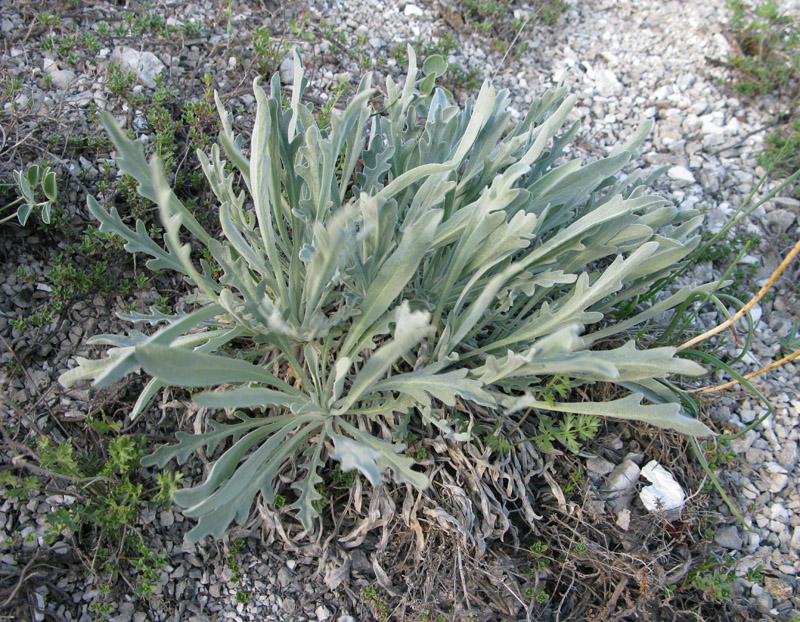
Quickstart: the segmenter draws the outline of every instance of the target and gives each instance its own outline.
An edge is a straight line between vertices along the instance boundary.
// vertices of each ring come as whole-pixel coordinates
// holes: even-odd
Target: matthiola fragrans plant
[[[143,463],[164,466],[172,457],[183,463],[197,449],[225,447],[201,484],[178,492],[174,498],[197,523],[189,537],[220,536],[233,520],[245,521],[259,492],[267,503],[275,501],[273,482],[288,460],[296,460],[296,499],[291,506],[306,528],[312,527],[322,468],[331,458],[345,471],[357,469],[376,487],[387,470],[396,482],[427,488],[429,479],[404,452],[405,427],[413,416],[453,439],[468,440],[447,417],[461,401],[481,404],[499,417],[524,409],[631,419],[701,437],[712,433],[703,423],[684,414],[674,394],[657,380],[673,374],[702,375],[703,367],[675,356],[674,347],[641,349],[625,335],[632,329],[713,286],[687,286],[615,323],[609,313],[643,293],[695,249],[700,216],[647,193],[641,173],[619,174],[637,153],[648,126],[599,161],[560,161],[578,123],[565,123],[575,100],[556,88],[534,102],[522,122],[511,124],[508,95],[485,83],[475,101],[459,109],[440,91],[420,92],[415,54],[409,49],[410,71],[402,87],[387,77],[382,109],[374,107],[376,93],[367,74],[346,109],[321,128],[301,97],[307,83],[297,54],[291,99],[284,106],[277,75],[266,92],[256,83],[257,112],[248,158],[218,97],[222,126],[219,143],[232,167],[226,167],[219,146],[198,157],[218,201],[222,239],[213,239],[172,192],[157,158],[146,164],[141,145],[130,141],[108,113],[102,119],[117,149],[120,169],[138,179],[140,194],[159,205],[165,248],[150,239],[142,222],[129,229],[114,208],[107,212],[91,197],[88,206],[105,231],[124,237],[128,251],[149,255],[149,268],[178,271],[193,289],[186,314],[134,313],[119,316],[151,330],[93,337],[90,343],[112,345],[102,360],[83,360],[60,379],[65,386],[89,377],[103,388],[140,369],[152,377],[132,410],[135,417],[165,385],[205,388],[192,397],[201,408],[230,410],[235,423],[223,423],[209,416],[203,434],[178,433],[178,443],[159,448]],[[620,384],[628,396],[605,402],[562,402],[540,399],[541,384],[558,373],[574,386],[601,381]],[[181,238],[188,233],[216,264],[200,258]],[[247,191],[234,191],[237,175]]]

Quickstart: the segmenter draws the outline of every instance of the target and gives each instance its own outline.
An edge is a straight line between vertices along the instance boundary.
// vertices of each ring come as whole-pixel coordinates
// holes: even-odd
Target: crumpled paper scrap
[[[639,496],[646,509],[651,512],[661,512],[679,509],[684,505],[686,494],[680,485],[668,471],[656,461],[652,460],[641,469],[640,475],[652,483],[641,490]]]

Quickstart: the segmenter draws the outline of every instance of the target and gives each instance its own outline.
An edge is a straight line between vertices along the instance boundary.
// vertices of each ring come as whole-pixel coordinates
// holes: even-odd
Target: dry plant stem
[[[19,579],[14,587],[10,590],[8,598],[2,603],[0,603],[0,609],[4,609],[8,607],[14,599],[24,584],[26,579],[30,578],[33,573],[31,569],[36,567],[35,563],[38,559],[40,553],[38,549],[33,557],[29,561],[22,570],[20,574]]]
[[[743,379],[748,380],[779,367],[799,357],[800,357],[800,349],[791,354],[758,370],[745,375]],[[734,380],[724,384],[712,387],[708,387],[687,391],[690,393],[704,394],[723,390],[735,386],[741,382],[738,380]]]
[[[678,347],[677,350],[679,352],[711,337],[725,330],[743,316],[754,306],[755,306],[772,287],[776,281],[800,251],[800,238],[795,245],[772,274],[767,282],[748,303],[729,319],[706,332],[689,340]]]

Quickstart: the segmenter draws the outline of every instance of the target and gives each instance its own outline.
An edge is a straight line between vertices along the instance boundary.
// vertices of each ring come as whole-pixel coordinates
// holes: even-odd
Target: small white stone
[[[409,3],[405,5],[404,12],[404,16],[423,16],[424,12],[421,8],[414,4]]]
[[[76,77],[76,73],[70,70],[59,69],[58,65],[49,59],[45,59],[43,65],[45,73],[49,76],[52,81],[52,84],[61,90],[66,90]]]
[[[763,479],[768,483],[770,493],[777,493],[784,489],[787,486],[789,479],[787,471],[783,466],[775,462],[768,462],[764,464]]]
[[[331,615],[330,611],[326,607],[322,606],[318,606],[315,611],[315,614],[319,622],[323,622],[329,619]]]
[[[784,505],[780,503],[774,503],[770,508],[770,519],[784,522],[788,522],[789,516],[788,512]]]
[[[626,459],[611,472],[607,479],[608,489],[621,492],[633,489],[639,479],[640,469],[633,461]]]
[[[156,76],[162,73],[166,67],[162,61],[152,53],[147,51],[139,51],[133,48],[125,46],[117,46],[111,55],[111,59],[119,65],[123,70],[134,72],[143,83],[153,89],[156,85]]]
[[[587,459],[586,464],[587,470],[592,473],[602,476],[608,475],[614,468],[614,464],[599,456],[597,456]]]
[[[776,197],[774,200],[777,207],[782,208],[789,209],[793,209],[800,212],[800,200],[789,197]]]
[[[682,166],[673,166],[668,171],[668,176],[677,182],[679,186],[681,186],[695,183],[695,178],[691,171]]]
[[[595,86],[599,95],[606,97],[613,97],[621,95],[624,89],[623,85],[619,81],[614,73],[608,69],[601,69],[596,71],[594,76]]]
[[[792,533],[792,538],[789,542],[789,546],[796,551],[800,551],[800,525],[796,527]]]

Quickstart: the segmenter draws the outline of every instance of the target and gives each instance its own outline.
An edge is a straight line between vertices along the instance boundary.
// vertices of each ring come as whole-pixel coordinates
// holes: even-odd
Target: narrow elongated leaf
[[[188,516],[201,517],[197,525],[186,535],[190,541],[195,542],[208,535],[220,538],[233,520],[243,524],[250,513],[255,495],[261,492],[268,504],[273,502],[272,482],[284,460],[301,446],[312,432],[314,428],[308,428],[302,433],[295,434],[284,444],[285,432],[296,426],[291,424],[274,435],[249,457],[222,485],[215,493],[198,505],[187,508],[184,513]]]
[[[334,414],[343,414],[377,382],[396,361],[429,334],[432,329],[429,322],[429,316],[426,312],[410,312],[406,301],[398,308],[395,319],[395,329],[394,338],[378,349],[370,358],[353,381],[349,392],[346,397],[341,400],[341,404],[335,404]]]
[[[228,357],[200,353],[163,346],[155,343],[135,347],[135,359],[148,373],[170,384],[188,387],[200,387],[239,382],[259,382],[273,386],[289,393],[297,393],[296,389],[272,375],[263,368],[241,360]]]
[[[681,406],[676,403],[642,405],[642,393],[636,393],[623,398],[606,402],[552,403],[540,400],[531,395],[507,399],[503,402],[509,412],[530,408],[551,411],[590,415],[645,422],[658,427],[677,431],[690,436],[701,437],[713,436],[713,432],[702,422],[681,413]]]
[[[352,349],[359,341],[366,330],[390,308],[393,302],[415,274],[424,255],[428,250],[442,216],[441,210],[432,210],[417,221],[406,231],[398,247],[384,263],[367,291],[361,304],[361,315],[356,318],[341,349],[343,356],[353,355]]]
[[[441,373],[434,373],[433,369],[429,368],[424,370],[393,376],[377,383],[373,388],[374,392],[390,391],[404,393],[413,397],[416,402],[424,407],[431,406],[430,397],[434,397],[450,407],[455,405],[457,396],[465,400],[486,405],[494,405],[494,399],[483,389],[484,383],[480,381],[467,378],[468,370],[462,369]]]
[[[315,502],[322,500],[322,496],[316,488],[324,482],[318,472],[323,465],[322,455],[323,443],[318,443],[306,450],[309,460],[299,466],[307,472],[305,476],[292,484],[293,488],[301,491],[298,499],[290,508],[297,510],[297,515],[306,530],[311,530],[314,518],[319,514],[315,506]]]
[[[159,202],[157,191],[152,175],[152,168],[146,164],[142,144],[129,140],[112,115],[108,112],[102,112],[100,120],[113,142],[118,154],[117,162],[121,170],[135,178],[139,184],[138,190],[139,194],[155,203]],[[206,244],[211,240],[211,236],[203,228],[191,213],[170,190],[168,201],[175,212],[180,213],[183,223],[196,237]]]
[[[269,406],[286,407],[292,407],[308,401],[303,397],[269,389],[256,387],[243,387],[225,391],[203,392],[193,395],[193,400],[200,406],[208,408],[265,408]]]
[[[143,466],[151,466],[156,465],[162,468],[171,460],[175,459],[179,464],[183,464],[192,453],[204,447],[212,454],[219,443],[229,438],[237,439],[243,434],[253,429],[264,425],[263,420],[251,418],[241,413],[237,413],[237,417],[243,422],[235,424],[224,424],[211,420],[207,421],[210,431],[199,434],[190,434],[180,431],[176,435],[179,442],[177,445],[164,445],[151,454],[142,458],[141,462]],[[282,419],[285,425],[289,418]]]

